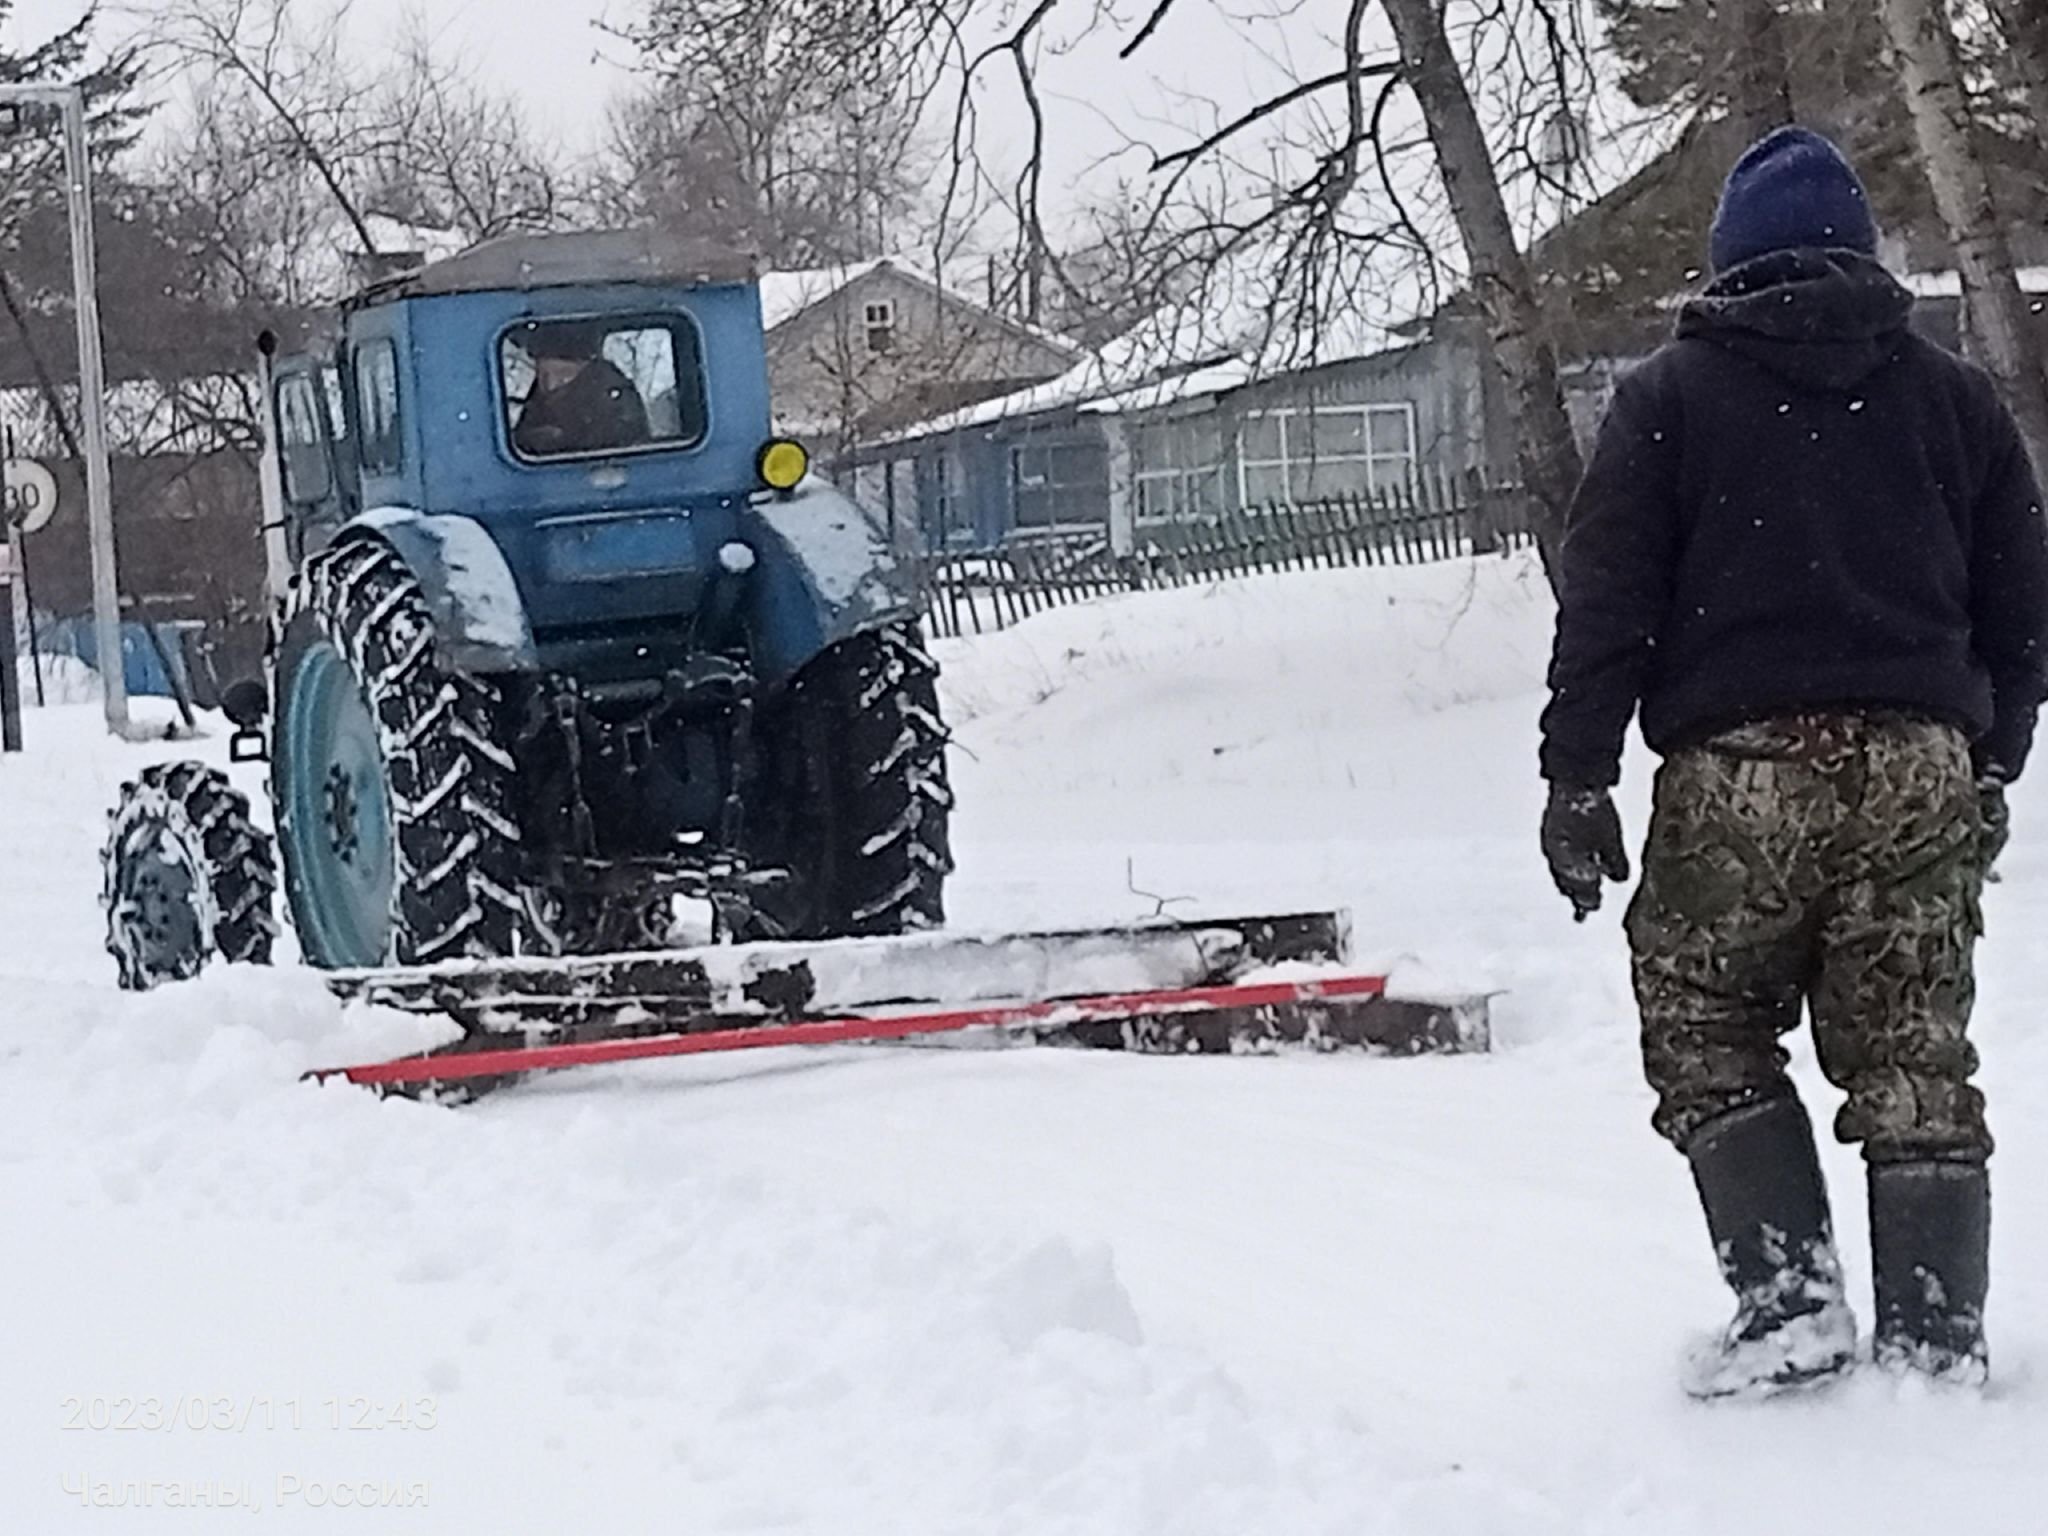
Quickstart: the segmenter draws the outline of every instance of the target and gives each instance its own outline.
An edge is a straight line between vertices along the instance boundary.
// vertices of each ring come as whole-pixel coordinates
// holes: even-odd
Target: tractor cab
[[[794,543],[809,547],[830,530],[858,536],[864,569],[894,566],[867,518],[829,486],[799,487],[808,467],[800,446],[772,437],[765,347],[755,277],[747,261],[640,231],[507,237],[379,283],[345,306],[339,343],[330,354],[275,360],[273,386],[280,538],[272,563],[280,592],[309,557],[349,530],[373,529],[395,544],[443,605],[450,654],[476,670],[567,670],[594,684],[643,682],[702,641],[704,611],[729,605],[717,589],[776,557],[789,537],[754,538],[757,507],[811,502],[813,526],[794,525]],[[765,600],[801,628],[801,572],[769,569],[744,586],[787,589]],[[761,659],[770,675],[794,671],[820,636],[767,638]]]

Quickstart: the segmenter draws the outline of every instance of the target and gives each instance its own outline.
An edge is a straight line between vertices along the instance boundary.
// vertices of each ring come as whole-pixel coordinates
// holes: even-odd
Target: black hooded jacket
[[[1595,787],[1616,782],[1625,727],[1640,704],[1645,740],[1663,754],[1739,723],[1805,709],[1896,709],[1957,724],[1974,740],[1979,770],[2021,771],[2048,679],[2048,545],[2036,482],[2016,427],[1982,372],[1908,330],[1911,296],[1873,261],[1846,251],[1777,252],[1734,269],[1681,311],[1676,339],[1622,378],[1568,520],[1541,762],[1546,779]]]
[[[512,432],[515,447],[528,458],[614,451],[644,445],[649,441],[649,419],[639,393],[627,376],[609,360],[599,357],[588,362],[564,386],[546,391],[536,383]]]

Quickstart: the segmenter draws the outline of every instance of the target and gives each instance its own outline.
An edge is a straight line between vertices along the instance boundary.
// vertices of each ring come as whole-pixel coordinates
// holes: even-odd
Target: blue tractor
[[[940,924],[949,858],[945,730],[908,576],[872,516],[808,470],[802,447],[773,435],[760,301],[747,263],[646,231],[509,237],[387,279],[345,305],[334,350],[290,359],[263,345],[270,447],[264,467],[273,608],[267,675],[224,690],[240,752],[269,755],[276,845],[218,769],[177,762],[141,774],[114,812],[104,871],[110,947],[130,988],[191,975],[210,960],[267,960],[279,864],[301,950],[315,965],[348,968],[644,949],[665,944],[678,898],[698,898],[733,937],[880,935]]]

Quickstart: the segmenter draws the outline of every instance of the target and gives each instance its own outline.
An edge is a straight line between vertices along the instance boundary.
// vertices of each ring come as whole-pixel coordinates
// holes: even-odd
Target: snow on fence
[[[996,631],[1041,611],[1106,595],[1203,583],[1225,577],[1347,565],[1417,564],[1503,550],[1532,542],[1519,491],[1470,476],[1421,478],[1409,489],[1191,517],[1141,521],[1131,553],[1118,555],[1103,526],[1020,531],[993,550],[943,553],[922,558],[919,571],[930,630],[947,637]]]

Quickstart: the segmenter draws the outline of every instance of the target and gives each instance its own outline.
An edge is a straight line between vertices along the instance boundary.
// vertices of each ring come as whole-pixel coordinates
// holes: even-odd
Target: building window
[[[896,313],[892,299],[868,300],[863,304],[863,324],[866,348],[870,355],[887,355],[895,349]]]
[[[1132,433],[1138,517],[1142,520],[1184,519],[1218,515],[1223,509],[1221,433],[1215,415],[1206,414],[1140,425]]]
[[[1413,484],[1418,466],[1415,410],[1411,403],[1385,405],[1325,406],[1247,412],[1242,419],[1239,434],[1240,494],[1244,507],[1306,503],[1341,497],[1405,490]]]
[[[1099,524],[1108,521],[1109,477],[1107,449],[1099,443],[1072,443],[1042,446],[1018,446],[1011,450],[1012,519],[1017,527],[1047,527],[1071,524]]]
[[[397,474],[402,465],[402,442],[399,426],[399,401],[395,343],[381,338],[358,348],[355,355],[355,380],[359,419],[358,458],[364,472],[375,475]]]

